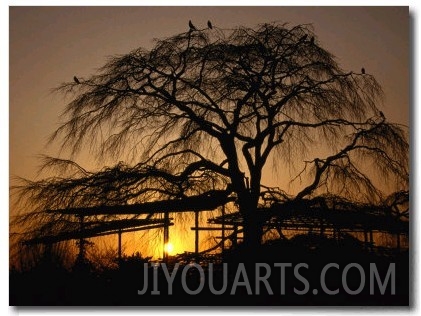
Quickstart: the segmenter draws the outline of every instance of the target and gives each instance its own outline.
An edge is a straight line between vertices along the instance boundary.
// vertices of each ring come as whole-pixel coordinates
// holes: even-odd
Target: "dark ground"
[[[409,252],[389,252],[381,254],[352,243],[322,241],[304,237],[288,241],[278,241],[263,245],[260,249],[252,252],[240,248],[226,252],[221,260],[227,263],[228,279],[226,291],[220,295],[215,295],[210,292],[207,262],[199,262],[204,270],[205,275],[203,291],[196,295],[187,294],[181,279],[183,269],[189,265],[182,264],[177,271],[173,285],[173,294],[168,296],[168,283],[161,268],[158,269],[158,283],[159,295],[152,295],[153,286],[152,269],[149,263],[148,276],[148,287],[145,295],[138,295],[138,290],[143,289],[144,281],[143,260],[132,260],[122,262],[119,269],[110,269],[99,272],[93,270],[86,266],[75,267],[72,272],[45,262],[26,272],[10,271],[10,305],[19,306],[177,306],[364,306],[409,306],[410,279],[409,262]],[[370,279],[370,263],[376,265],[382,283],[392,262],[395,264],[395,294],[391,294],[393,274],[387,284],[384,294],[380,293],[378,283]],[[256,262],[269,264],[271,271],[268,281],[274,295],[269,295],[264,284],[260,283],[260,294],[256,295],[255,278]],[[230,295],[239,263],[244,263],[252,294],[248,294],[242,274],[234,295]],[[346,277],[346,283],[350,290],[357,290],[363,284],[361,292],[355,295],[346,293],[342,280],[343,269],[352,262],[361,266],[364,272],[365,280],[361,280],[361,273],[356,267],[349,269]],[[329,263],[337,263],[340,269],[330,268],[326,275],[326,285],[330,290],[339,289],[339,294],[329,295],[323,291],[320,281],[321,270]],[[191,267],[186,275],[187,286],[192,290],[198,289],[200,276],[197,269]],[[214,286],[217,291],[222,288],[223,267],[221,263],[214,262]],[[274,263],[290,263],[292,267],[287,267],[282,280],[280,269],[275,267]],[[309,288],[306,294],[301,295],[294,293],[294,288],[301,291],[305,289],[304,281],[308,281]],[[301,263],[307,263],[309,268],[303,267],[298,270],[299,275],[294,274],[294,267]],[[285,292],[281,295],[281,283],[285,283]],[[374,292],[370,295],[370,281],[374,286]],[[265,276],[265,271],[262,267],[260,275]],[[312,289],[317,289],[318,293],[314,294]]]

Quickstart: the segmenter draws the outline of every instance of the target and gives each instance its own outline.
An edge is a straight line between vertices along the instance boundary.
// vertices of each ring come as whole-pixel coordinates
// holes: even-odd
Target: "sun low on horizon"
[[[56,143],[45,148],[45,140],[56,128],[60,112],[64,109],[65,100],[48,92],[61,82],[70,80],[74,77],[86,78],[110,56],[130,51],[140,46],[150,47],[153,43],[152,39],[163,37],[189,28],[187,21],[192,20],[197,27],[206,27],[206,21],[210,19],[215,27],[228,28],[243,24],[256,25],[265,21],[287,21],[292,24],[305,22],[310,23],[317,33],[321,42],[335,54],[344,68],[359,71],[362,65],[371,73],[379,77],[386,97],[383,111],[399,123],[408,125],[408,96],[402,96],[398,91],[407,91],[402,86],[408,86],[408,73],[407,60],[397,56],[407,56],[408,43],[407,24],[407,10],[403,8],[332,8],[328,10],[314,7],[302,8],[289,7],[245,8],[240,9],[216,7],[200,8],[156,8],[152,7],[114,8],[95,8],[11,7],[10,44],[11,53],[10,64],[10,173],[12,177],[17,176],[31,179],[36,173],[38,161],[33,157],[46,149],[45,154],[54,155],[58,148]],[[266,184],[288,186],[276,167],[266,167],[263,177]],[[193,245],[182,241],[188,227],[182,232],[171,232],[174,253],[192,250]],[[83,150],[77,158],[78,163],[88,170],[101,169],[101,165],[94,160],[88,150]],[[110,19],[121,26],[115,30],[106,21]],[[348,40],[337,46],[337,39],[345,36]],[[36,42],[41,44],[35,52],[29,48]],[[349,17],[357,15],[361,18],[358,24]],[[389,42],[393,43],[386,52],[383,48]],[[390,67],[383,67],[379,60],[384,60]],[[380,29],[384,30],[381,42],[378,35]],[[31,37],[25,32],[28,28],[33,30]],[[112,163],[120,158],[116,157],[104,163]],[[126,29],[124,40],[119,34]],[[154,251],[155,255],[162,253],[162,249]],[[24,92],[19,88],[23,85],[27,87]],[[38,79],[39,73],[46,74]],[[84,25],[80,29],[74,25]],[[31,135],[30,139],[21,135]],[[29,82],[38,82],[34,86]],[[11,214],[15,212],[12,207]]]
[[[10,301],[18,305],[104,304],[129,305],[186,303],[206,285],[203,296],[216,298],[215,304],[232,295],[229,303],[278,305],[342,303],[351,298],[352,305],[405,305],[409,297],[407,283],[410,240],[410,143],[410,23],[408,7],[76,7],[9,7],[10,25],[9,238]],[[373,291],[362,282],[399,277],[396,293],[394,281]],[[287,295],[284,284],[268,279],[271,272],[284,274],[288,269]],[[328,274],[328,283],[312,284]],[[221,297],[212,286],[222,284]],[[273,284],[282,295],[271,295]],[[36,295],[31,293],[44,278]],[[223,294],[228,283],[234,289]],[[332,289],[342,287],[338,297]]]

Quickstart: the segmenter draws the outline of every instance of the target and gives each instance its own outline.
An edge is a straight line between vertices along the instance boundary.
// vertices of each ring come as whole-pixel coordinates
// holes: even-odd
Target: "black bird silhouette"
[[[302,36],[299,41],[304,41],[307,37],[309,35],[306,34]]]
[[[80,83],[79,79],[75,76],[73,78],[75,82],[75,83],[80,84]]]
[[[365,68],[362,68],[361,71],[362,74],[365,74]]]
[[[315,41],[314,36],[312,36],[310,40],[310,43],[313,44],[314,44],[314,39]]]
[[[191,20],[189,20],[189,23],[190,31],[194,31],[197,30],[195,26],[192,24]]]
[[[380,116],[383,118],[385,118],[384,113],[381,111],[379,111]]]
[[[209,29],[212,29],[213,28],[211,23],[208,19],[207,25]]]

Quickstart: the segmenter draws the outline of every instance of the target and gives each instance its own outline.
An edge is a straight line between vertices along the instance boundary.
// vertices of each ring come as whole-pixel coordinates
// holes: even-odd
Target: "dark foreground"
[[[160,266],[155,271],[150,262],[145,275],[144,264],[141,260],[121,262],[120,267],[99,272],[83,266],[77,267],[71,271],[46,263],[26,272],[10,272],[10,305],[19,306],[106,306],[114,305],[135,306],[304,306],[312,305],[327,306],[383,306],[409,306],[409,252],[374,252],[370,249],[341,244],[320,246],[308,245],[304,246],[284,241],[278,241],[251,252],[241,248],[226,252],[223,257],[216,257],[212,260],[197,260],[199,267],[188,261],[170,261],[166,267]],[[168,282],[165,274],[167,267],[171,276],[175,274],[172,284],[172,294],[168,293]],[[177,262],[180,264],[177,270],[172,269]]]

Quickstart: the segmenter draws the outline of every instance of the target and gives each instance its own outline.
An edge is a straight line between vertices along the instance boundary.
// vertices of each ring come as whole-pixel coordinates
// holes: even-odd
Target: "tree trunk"
[[[245,215],[244,214],[243,230],[244,240],[244,245],[249,248],[252,249],[256,249],[260,246],[262,237],[262,230],[261,223],[259,222],[255,213],[255,211],[250,211],[252,212],[245,212],[249,214]]]
[[[262,227],[262,223],[258,216],[257,211],[257,203],[240,203],[240,212],[243,217],[243,245],[247,250],[254,251],[258,250],[261,244],[262,237],[263,231]],[[247,200],[252,200],[251,198]]]
[[[244,238],[244,245],[252,251],[259,250],[262,241],[263,229],[263,221],[260,217],[257,211],[258,204],[260,191],[261,169],[257,168],[250,172],[251,180],[250,178],[251,186],[247,188],[245,196],[245,203],[240,203],[240,212],[242,213],[244,220],[243,224]]]
[[[220,139],[221,146],[228,160],[228,164],[231,175],[231,180],[234,190],[237,194],[238,199],[239,211],[243,218],[243,246],[251,251],[259,249],[262,237],[262,232],[261,221],[258,219],[257,208],[260,189],[261,169],[257,168],[250,173],[250,186],[245,184],[246,179],[244,173],[240,171],[235,143],[233,138],[227,138],[229,137]]]

